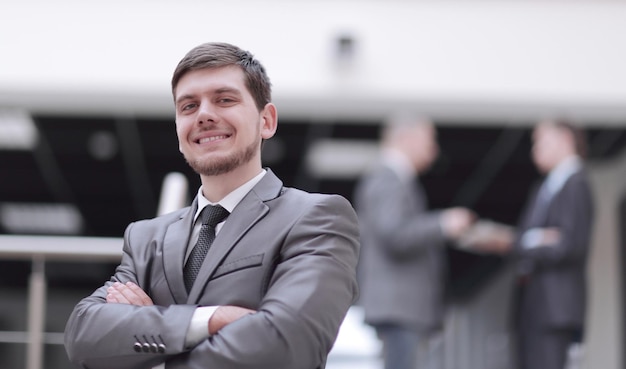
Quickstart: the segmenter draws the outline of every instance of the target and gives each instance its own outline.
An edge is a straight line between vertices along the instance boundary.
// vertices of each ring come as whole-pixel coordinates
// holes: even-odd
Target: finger
[[[136,292],[125,285],[120,285],[115,287],[115,290],[120,293],[120,294],[127,302],[128,303],[133,305],[142,306],[142,300],[140,296],[138,296]]]
[[[139,299],[139,303],[140,302],[142,306],[148,306],[153,305],[153,302],[149,296],[138,286],[132,282],[127,282],[126,285]]]
[[[118,302],[116,298],[111,293],[107,293],[106,298],[106,302],[109,303],[116,303]]]
[[[119,303],[124,303],[129,304],[131,303],[123,294],[120,290],[120,286],[118,286],[112,285],[114,286],[110,286],[107,290],[108,294],[107,295],[107,301],[109,301]]]
[[[144,306],[153,305],[152,301],[148,295],[139,287],[135,284],[131,282],[128,282],[124,285],[116,286],[116,290],[120,292],[127,301],[131,304],[139,306]]]

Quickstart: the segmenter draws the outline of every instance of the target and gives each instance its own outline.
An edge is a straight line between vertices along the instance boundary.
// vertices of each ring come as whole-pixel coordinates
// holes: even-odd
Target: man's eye
[[[184,111],[190,110],[196,107],[196,104],[187,104],[182,106],[181,110]]]

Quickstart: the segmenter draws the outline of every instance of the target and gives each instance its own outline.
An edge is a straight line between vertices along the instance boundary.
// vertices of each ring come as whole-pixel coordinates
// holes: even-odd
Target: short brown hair
[[[251,53],[231,44],[214,42],[216,43],[205,43],[197,46],[188,52],[178,64],[173,74],[171,83],[172,87],[172,93],[175,99],[176,88],[181,78],[188,72],[208,68],[218,68],[233,65],[239,66],[243,70],[246,81],[246,85],[254,99],[259,111],[263,109],[267,103],[271,103],[271,84],[264,68],[258,60],[254,58]]]
[[[564,130],[568,132],[572,135],[574,142],[576,154],[582,158],[586,158],[588,153],[588,149],[587,140],[586,134],[584,130],[570,121],[565,119],[559,118],[561,119],[553,119],[552,121],[555,126],[560,129]]]

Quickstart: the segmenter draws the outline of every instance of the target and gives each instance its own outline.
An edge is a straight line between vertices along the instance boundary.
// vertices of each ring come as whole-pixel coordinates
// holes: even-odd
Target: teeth
[[[200,144],[213,141],[227,138],[227,136],[223,135],[219,136],[214,136],[202,138],[199,141]]]

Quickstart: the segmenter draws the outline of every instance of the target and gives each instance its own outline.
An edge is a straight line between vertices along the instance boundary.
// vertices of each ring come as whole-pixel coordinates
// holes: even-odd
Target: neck
[[[577,156],[573,153],[569,153],[561,156],[561,157],[550,170],[551,171],[552,171],[567,161],[571,161],[575,159],[576,157]]]
[[[210,201],[214,203],[218,202],[230,193],[259,174],[262,170],[261,163],[253,160],[247,164],[239,167],[227,173],[213,176],[209,176],[201,175],[202,191],[203,195]]]

